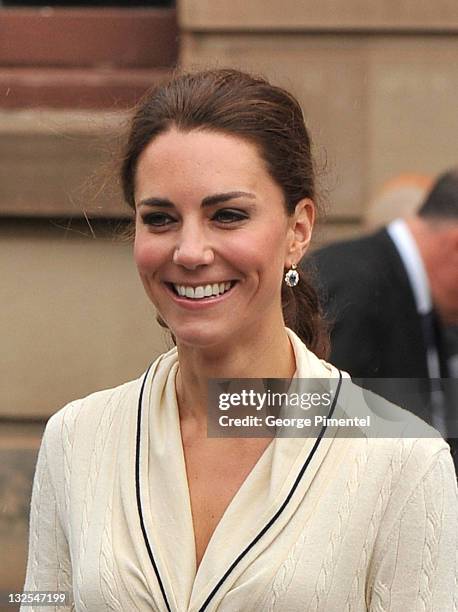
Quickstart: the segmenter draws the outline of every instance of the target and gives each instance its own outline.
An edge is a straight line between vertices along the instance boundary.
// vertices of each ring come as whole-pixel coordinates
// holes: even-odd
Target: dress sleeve
[[[373,612],[458,612],[457,558],[458,536],[458,502],[456,476],[449,450],[443,449],[437,454],[426,473],[415,487],[391,524],[387,534],[383,534],[381,546],[374,551],[373,569],[370,573],[368,584],[368,611]]]
[[[24,591],[50,591],[67,592],[67,605],[58,607],[50,606],[21,606],[20,611],[41,610],[47,612],[54,610],[72,610],[72,574],[68,543],[62,524],[61,516],[58,506],[56,493],[48,460],[52,456],[49,451],[46,431],[39,452],[34,478],[30,516],[28,559]]]

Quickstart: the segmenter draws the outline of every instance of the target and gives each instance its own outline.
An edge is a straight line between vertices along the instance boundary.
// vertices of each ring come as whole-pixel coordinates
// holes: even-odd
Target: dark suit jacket
[[[409,377],[428,378],[425,344],[421,320],[417,312],[414,296],[404,266],[396,248],[387,231],[384,229],[374,234],[354,240],[333,244],[314,253],[310,261],[316,269],[316,281],[325,311],[333,326],[331,337],[332,347],[331,362],[356,377]]]
[[[410,410],[427,422],[431,423],[431,395],[426,353],[427,349],[421,319],[417,311],[413,292],[401,258],[387,231],[383,229],[373,234],[354,240],[333,244],[316,252],[303,263],[311,268],[324,310],[331,325],[331,363],[348,372],[356,382],[398,405]],[[441,377],[447,377],[446,358],[441,345],[440,329],[436,327],[436,338],[441,364]],[[457,426],[455,401],[452,406],[445,395],[448,408],[449,431],[456,431]],[[449,442],[457,471],[458,467],[458,439],[452,437]]]
[[[417,311],[414,295],[402,261],[397,250],[385,228],[376,233],[353,240],[333,244],[315,252],[303,265],[311,267],[324,309],[331,326],[331,363],[350,373],[353,378],[372,380],[360,381],[361,385],[410,410],[431,424],[431,395],[426,353],[427,349],[421,319]],[[443,377],[447,376],[445,354],[440,348],[440,333],[437,337]],[[387,382],[384,378],[399,379]]]

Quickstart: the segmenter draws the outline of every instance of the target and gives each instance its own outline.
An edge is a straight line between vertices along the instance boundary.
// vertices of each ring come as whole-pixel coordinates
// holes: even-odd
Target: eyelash
[[[244,212],[234,209],[220,209],[213,215],[213,220],[215,220],[217,216],[224,216],[232,218],[230,221],[221,221],[219,222],[227,224],[235,222],[242,221],[248,218],[248,215]]]
[[[213,215],[212,220],[216,221],[224,225],[228,225],[243,221],[249,217],[246,213],[239,210],[229,209],[220,209]],[[144,224],[157,228],[164,228],[176,222],[176,219],[166,213],[153,212],[155,213],[149,213],[143,216],[142,220]],[[222,217],[226,217],[225,221],[220,219]],[[230,216],[230,221],[226,218]]]
[[[148,213],[142,217],[142,220],[145,225],[149,225],[155,227],[164,227],[174,222],[174,219],[168,215],[163,213]]]

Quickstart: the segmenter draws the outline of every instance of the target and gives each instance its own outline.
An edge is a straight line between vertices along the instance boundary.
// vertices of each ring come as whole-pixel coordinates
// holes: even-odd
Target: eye
[[[248,215],[243,211],[236,209],[220,209],[213,215],[212,219],[220,223],[225,224],[235,223],[241,221],[248,219]]]
[[[167,214],[158,212],[153,212],[142,216],[142,220],[143,224],[153,227],[157,228],[161,228],[171,224],[175,222],[174,218]]]

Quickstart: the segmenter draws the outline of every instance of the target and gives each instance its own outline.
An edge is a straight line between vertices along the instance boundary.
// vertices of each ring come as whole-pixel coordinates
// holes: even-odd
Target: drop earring
[[[292,287],[296,287],[299,282],[299,274],[297,270],[297,266],[296,264],[292,264],[290,268],[286,273],[284,279],[287,286]]]

